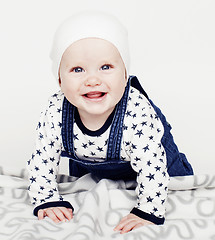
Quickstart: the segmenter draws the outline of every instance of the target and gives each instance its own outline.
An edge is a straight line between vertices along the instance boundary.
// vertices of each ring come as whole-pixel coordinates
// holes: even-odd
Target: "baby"
[[[123,233],[147,224],[163,224],[165,219],[165,204],[167,199],[169,176],[192,175],[193,171],[184,154],[179,152],[170,132],[171,128],[164,116],[148,97],[135,76],[129,76],[129,52],[127,31],[121,23],[114,17],[108,14],[95,12],[84,12],[73,16],[62,23],[55,34],[51,55],[54,73],[62,90],[51,96],[45,109],[42,113],[37,128],[37,135],[35,151],[28,163],[29,177],[30,181],[29,194],[32,202],[35,206],[34,213],[40,220],[47,216],[56,222],[72,220],[74,210],[72,204],[64,200],[59,193],[56,180],[60,161],[68,161],[71,176],[80,177],[88,173],[95,175],[100,178],[106,178],[116,180],[134,180],[138,183],[136,188],[137,200],[136,204],[129,214],[123,218],[114,229]]]

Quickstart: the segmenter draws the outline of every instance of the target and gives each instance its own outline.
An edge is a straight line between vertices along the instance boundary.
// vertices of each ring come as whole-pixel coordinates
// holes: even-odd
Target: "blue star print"
[[[161,139],[163,135],[163,127],[161,122],[148,100],[136,89],[131,87],[129,95],[122,129],[123,133],[121,146],[120,161],[130,161],[133,169],[137,174],[137,186],[136,190],[137,196],[137,201],[135,207],[144,212],[155,215],[157,217],[163,217],[165,212],[165,201],[167,197],[167,191],[168,175],[166,167],[166,158],[164,149],[161,143]],[[37,206],[44,203],[63,201],[63,197],[58,192],[56,180],[58,172],[58,168],[61,162],[61,153],[64,149],[61,133],[62,127],[62,105],[64,97],[63,93],[60,91],[51,97],[46,109],[42,114],[37,126],[37,140],[35,149],[28,163],[28,168],[30,173],[30,179],[29,193],[32,203]],[[75,122],[73,137],[75,154],[81,159],[89,161],[105,161],[107,149],[109,141],[109,132],[111,127],[111,123],[103,133],[95,136],[91,136],[83,132],[79,127],[78,122]]]

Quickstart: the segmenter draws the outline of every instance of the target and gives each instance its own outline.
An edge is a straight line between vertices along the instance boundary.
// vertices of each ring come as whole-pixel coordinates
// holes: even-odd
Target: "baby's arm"
[[[136,122],[132,123],[134,127],[132,134],[130,137],[131,145],[130,149],[127,151],[130,155],[132,168],[137,172],[137,182],[138,184],[136,189],[137,197],[137,203],[129,215],[122,219],[116,229],[121,231],[123,233],[140,226],[150,223],[159,224],[163,224],[165,212],[165,203],[167,196],[167,186],[169,181],[169,177],[167,172],[165,151],[161,143],[164,130],[161,122],[153,108],[147,100],[144,108],[141,109],[141,116],[137,114]]]
[[[27,167],[29,174],[29,179],[30,183],[29,188],[29,194],[32,204],[35,205],[34,214],[37,217],[40,209],[40,219],[43,216],[52,216],[52,211],[47,211],[43,209],[63,207],[69,209],[73,209],[70,203],[63,200],[63,197],[59,194],[57,181],[56,181],[58,172],[61,150],[62,146],[60,134],[61,134],[61,101],[57,101],[58,94],[57,96],[50,99],[48,107],[42,112],[40,118],[37,128],[37,136],[35,149],[30,160],[29,159]],[[68,214],[66,212],[66,217]],[[61,218],[63,216],[60,214]]]

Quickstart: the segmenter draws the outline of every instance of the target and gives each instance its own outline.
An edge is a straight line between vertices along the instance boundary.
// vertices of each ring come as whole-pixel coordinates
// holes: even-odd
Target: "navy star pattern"
[[[128,102],[123,125],[123,133],[121,149],[121,161],[130,161],[133,170],[137,172],[137,186],[136,190],[137,198],[137,202],[135,207],[146,213],[153,214],[158,217],[163,217],[165,213],[165,201],[167,197],[167,187],[169,179],[166,167],[166,160],[165,151],[161,143],[161,139],[163,135],[163,127],[161,121],[148,101],[139,91],[131,87],[129,95]],[[29,194],[33,204],[38,205],[52,201],[62,201],[63,197],[59,194],[56,181],[60,160],[60,155],[63,149],[61,134],[62,122],[62,106],[64,94],[60,91],[51,97],[46,108],[42,113],[36,129],[37,133],[36,144],[35,149],[30,160],[28,160],[27,165],[29,172]],[[105,161],[106,157],[108,139],[110,127],[100,136],[91,136],[82,133],[77,124],[74,122],[74,147],[76,155],[81,159],[92,161]]]
[[[43,204],[48,201],[62,201],[62,196],[60,196],[58,190],[56,181],[59,164],[59,155],[61,152],[61,145],[58,143],[62,140],[58,132],[60,131],[56,132],[56,129],[60,130],[62,125],[60,119],[62,112],[62,98],[63,94],[59,92],[53,95],[49,101],[46,110],[42,112],[36,130],[38,136],[36,142],[35,150],[32,155],[30,160],[27,161],[27,165],[29,172],[29,179],[30,183],[29,188],[29,192],[31,199],[32,204],[37,205]],[[56,122],[54,122],[53,118],[53,110],[58,117]]]

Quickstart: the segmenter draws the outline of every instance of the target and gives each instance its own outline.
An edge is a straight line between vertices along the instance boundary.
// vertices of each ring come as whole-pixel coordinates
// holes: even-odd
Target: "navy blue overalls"
[[[119,103],[116,106],[114,115],[111,126],[108,142],[106,158],[105,162],[96,162],[79,159],[75,153],[74,148],[74,135],[73,131],[75,108],[66,98],[64,98],[62,115],[62,138],[65,151],[61,152],[61,156],[70,158],[69,163],[70,175],[73,176],[80,177],[88,173],[95,175],[100,178],[106,178],[115,180],[119,179],[128,180],[136,179],[137,173],[133,170],[129,161],[124,161],[120,159],[121,142],[123,131],[123,124],[128,98],[130,86],[132,86],[140,91],[150,102],[161,121],[164,127],[164,134],[161,141],[166,152],[167,162],[167,171],[170,176],[179,176],[192,175],[193,171],[191,166],[187,160],[185,155],[179,152],[177,147],[170,132],[171,126],[167,122],[165,117],[157,106],[150,100],[135,76],[130,76],[123,96]]]

